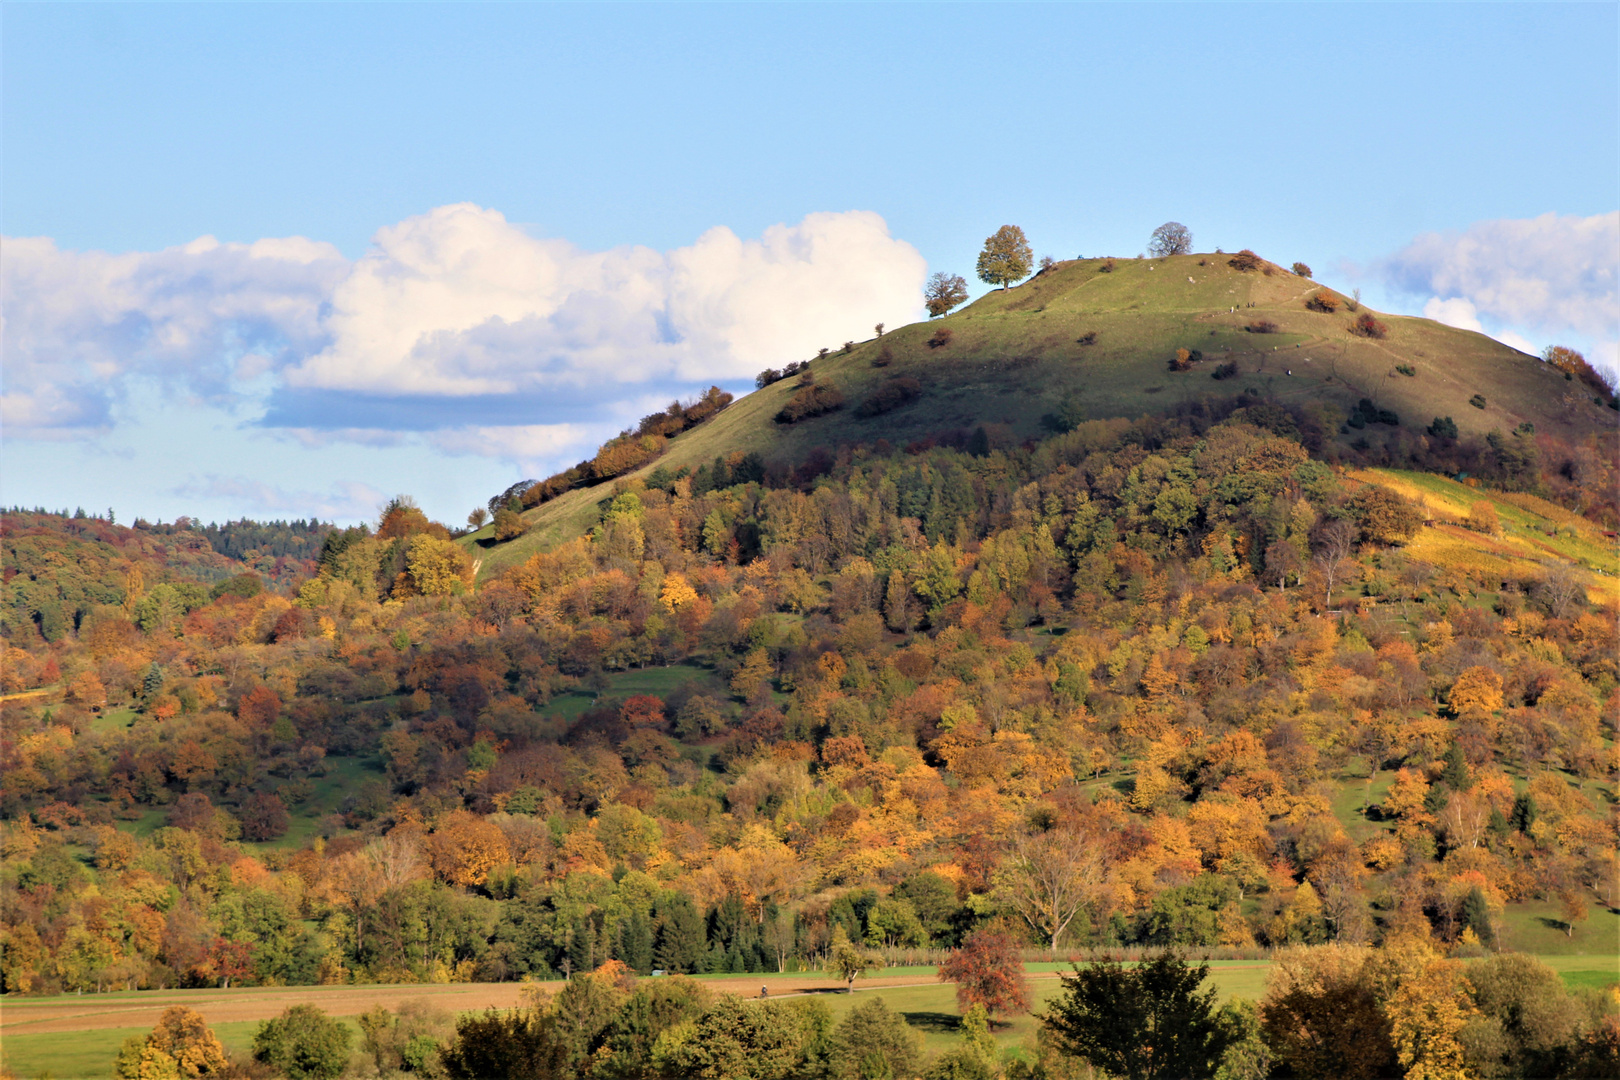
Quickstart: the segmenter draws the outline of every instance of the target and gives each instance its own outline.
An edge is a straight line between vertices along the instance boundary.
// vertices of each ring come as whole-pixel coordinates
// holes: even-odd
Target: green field
[[[112,1063],[126,1037],[145,1035],[146,1028],[88,1029],[68,1034],[8,1035],[2,1047],[5,1067],[22,1080],[46,1076],[67,1080],[111,1077]],[[854,995],[831,990],[816,994],[829,1008],[835,1020],[870,996],[881,997],[892,1010],[902,1013],[921,1034],[926,1055],[946,1051],[959,1036],[960,1015],[952,986],[934,982],[932,967],[895,967],[882,970],[882,977],[915,978],[917,985],[873,987],[857,982]],[[1539,959],[1555,969],[1568,987],[1599,989],[1620,981],[1620,957],[1611,938],[1609,953],[1595,950],[1585,954],[1540,955]],[[1210,961],[1210,977],[1221,1001],[1236,997],[1257,1000],[1263,995],[1269,966],[1267,961]],[[1004,1052],[1015,1052],[1035,1035],[1035,1016],[1024,1014],[997,1025],[993,1033]],[[718,989],[753,996],[757,987],[804,976],[772,974],[703,977]],[[211,1025],[230,1053],[246,1054],[258,1025],[257,1020]],[[1062,988],[1059,980],[1047,978],[1031,981],[1035,1012]],[[61,999],[27,999],[5,1002],[7,1011],[48,1005]],[[1069,970],[1067,963],[1027,963],[1031,975]],[[149,996],[122,992],[102,996],[109,1004]],[[353,1020],[344,1020],[357,1033]],[[252,988],[239,992],[251,997]]]

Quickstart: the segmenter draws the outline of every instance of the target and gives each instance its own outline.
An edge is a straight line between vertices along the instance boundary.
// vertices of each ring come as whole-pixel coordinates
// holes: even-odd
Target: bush
[[[1291,268],[1293,274],[1302,278],[1311,279],[1313,275],[1311,268],[1305,263],[1296,261]]]
[[[1234,361],[1229,361],[1216,367],[1211,374],[1212,379],[1220,381],[1236,377],[1241,374],[1238,364]]]
[[[1416,377],[1416,369],[1410,365],[1401,364],[1396,366],[1395,370],[1400,374],[1409,377]]]
[[[1469,399],[1469,404],[1474,407],[1482,410],[1487,408],[1487,399],[1482,395],[1477,393]]]
[[[520,514],[508,509],[503,508],[496,513],[494,521],[494,530],[496,542],[505,542],[521,536],[527,531],[527,525]]]
[[[1339,298],[1330,293],[1323,291],[1314,294],[1305,301],[1305,306],[1311,310],[1330,314],[1336,312],[1340,304]]]
[[[891,349],[886,343],[872,361],[872,366],[878,368],[889,366],[893,361],[894,357]]]
[[[1169,364],[1170,371],[1181,372],[1189,370],[1193,364],[1201,362],[1203,358],[1201,351],[1195,349],[1179,348]]]
[[[491,1077],[501,1077],[513,1080],[540,1080],[563,1075],[569,1057],[566,1042],[555,1030],[555,1021],[526,1010],[500,1012],[492,1009],[481,1015],[464,1015],[456,1021],[457,1034],[453,1043],[442,1052],[442,1062],[448,1076],[455,1080],[484,1080]]]
[[[836,410],[844,404],[844,395],[834,384],[821,384],[800,387],[774,417],[776,423],[791,424]]]
[[[1104,273],[1110,273],[1114,271],[1116,267],[1116,260],[1113,258],[1107,258],[1099,268],[1099,272]]]
[[[841,352],[845,355],[852,353],[855,346],[855,344],[852,340],[848,340],[843,345]]]
[[[1350,326],[1349,332],[1354,335],[1371,339],[1382,339],[1386,337],[1388,330],[1387,326],[1377,319],[1369,312],[1362,312]]]
[[[916,378],[900,377],[888,380],[868,395],[855,409],[856,415],[863,418],[867,418],[885,413],[917,400],[921,395],[921,384]]]
[[[351,1031],[315,1006],[306,1004],[290,1006],[278,1018],[262,1022],[253,1040],[254,1059],[272,1066],[293,1080],[332,1080],[344,1070],[348,1062]]]
[[[1268,334],[1277,333],[1279,329],[1278,324],[1270,319],[1260,318],[1249,323],[1244,329],[1248,332],[1258,334]]]
[[[1244,249],[1228,260],[1228,265],[1241,272],[1251,272],[1261,268],[1264,261],[1250,249]]]
[[[1427,431],[1431,437],[1455,440],[1459,436],[1458,428],[1454,420],[1450,416],[1442,417],[1436,416]]]
[[[1038,265],[1037,276],[1048,272],[1056,267],[1057,263],[1053,257],[1049,256],[1042,256]]]
[[[953,337],[953,332],[951,328],[942,326],[936,329],[932,336],[929,338],[927,343],[930,348],[939,348],[949,344]]]
[[[1095,331],[1089,331],[1077,338],[1077,344],[1084,346],[1090,346],[1095,344],[1098,339],[1098,333]]]

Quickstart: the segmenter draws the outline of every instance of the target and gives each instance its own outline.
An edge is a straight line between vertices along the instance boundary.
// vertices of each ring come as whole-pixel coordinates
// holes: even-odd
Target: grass
[[[4,1066],[20,1080],[49,1076],[55,1080],[99,1080],[113,1077],[113,1066],[124,1041],[131,1037],[144,1037],[151,1028],[92,1029],[75,1032],[68,1039],[59,1033],[10,1035],[5,1038],[3,1048]],[[245,1021],[209,1025],[229,1053],[236,1058],[248,1056],[260,1021]],[[359,1028],[351,1021],[344,1020],[352,1032],[351,1046],[359,1046]]]
[[[1000,423],[1015,442],[1043,436],[1042,417],[1074,394],[1089,418],[1140,416],[1180,402],[1250,390],[1300,406],[1326,408],[1329,432],[1363,396],[1400,415],[1407,429],[1425,427],[1435,415],[1450,415],[1466,434],[1513,430],[1523,421],[1573,440],[1612,427],[1612,415],[1542,362],[1479,334],[1421,319],[1381,316],[1391,329],[1384,341],[1349,336],[1350,313],[1318,314],[1302,306],[1317,286],[1286,272],[1239,274],[1219,255],[1192,256],[1119,261],[1113,273],[1100,273],[1101,259],[1068,261],[1012,290],[993,292],[944,319],[902,327],[816,362],[815,376],[843,389],[848,408],[786,428],[771,419],[797,386],[789,378],[745,396],[707,423],[677,437],[653,467],[695,467],[723,454],[757,452],[772,460],[801,461],[815,449],[887,441],[896,447],[943,431]],[[591,528],[612,485],[572,492],[525,514],[531,532],[515,541],[486,548],[491,526],[462,541],[480,561],[480,574],[497,572]],[[852,407],[877,385],[894,376],[912,376],[924,384],[921,400],[877,417],[861,420]],[[1206,359],[1187,373],[1170,373],[1167,363],[1178,347],[1198,348]],[[1241,377],[1215,384],[1208,372],[1228,359],[1239,364]],[[1276,334],[1247,334],[1243,327],[1261,316],[1279,325]],[[937,321],[955,335],[945,348],[928,347]],[[885,347],[894,355],[890,366],[875,369],[871,363]],[[1467,403],[1478,392],[1490,403],[1483,411]],[[1099,335],[1092,346],[1077,343],[1089,331]],[[1395,374],[1397,364],[1413,369],[1414,377]]]
[[[1566,935],[1558,903],[1549,901],[1531,901],[1509,905],[1503,913],[1501,935],[1503,947],[1535,954],[1544,958],[1554,957],[1590,959],[1600,957],[1609,961],[1611,974],[1620,955],[1620,913],[1592,905],[1587,920],[1577,923],[1573,935]]]
[[[696,663],[680,663],[666,666],[637,669],[608,674],[609,687],[600,696],[588,690],[578,690],[557,696],[539,710],[548,715],[559,716],[570,722],[578,718],[601,697],[624,698],[639,694],[648,694],[665,697],[688,682],[708,683],[713,681],[712,669]]]

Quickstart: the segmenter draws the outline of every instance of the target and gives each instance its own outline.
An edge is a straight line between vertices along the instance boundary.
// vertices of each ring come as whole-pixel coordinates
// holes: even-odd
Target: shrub
[[[331,1080],[339,1075],[348,1063],[351,1032],[346,1026],[315,1006],[306,1004],[290,1006],[278,1018],[262,1022],[253,1040],[253,1054],[256,1060],[270,1065],[294,1080]]]
[[[1311,268],[1306,264],[1297,261],[1292,264],[1291,270],[1293,274],[1302,278],[1311,279],[1313,275]]]
[[[1409,377],[1416,377],[1416,369],[1410,365],[1401,364],[1396,366],[1395,370],[1400,374]]]
[[[1323,291],[1314,294],[1305,301],[1305,306],[1311,310],[1330,314],[1335,312],[1341,304],[1339,298],[1330,293]]]
[[[867,418],[885,413],[917,400],[921,395],[921,383],[916,379],[907,377],[891,378],[869,394],[855,409],[856,415],[863,418]]]
[[[1185,348],[1179,348],[1169,362],[1169,369],[1174,372],[1182,372],[1190,370],[1191,364],[1190,351]]]
[[[845,355],[852,353],[855,343],[851,340],[844,343],[841,351]]]
[[[1089,331],[1077,338],[1077,343],[1083,346],[1087,346],[1094,345],[1098,339],[1098,333],[1095,331]]]
[[[520,514],[516,513],[511,510],[503,508],[496,513],[494,521],[495,536],[496,542],[505,542],[522,536],[527,530],[527,525]]]
[[[1260,269],[1264,261],[1250,249],[1244,249],[1228,260],[1228,265],[1241,272],[1250,272]]]
[[[1216,367],[1211,374],[1212,379],[1219,381],[1237,377],[1241,373],[1238,364],[1234,361],[1229,361]]]
[[[836,410],[844,404],[844,395],[833,383],[800,387],[774,417],[777,423],[791,424]]]
[[[1436,438],[1457,439],[1459,434],[1455,421],[1450,416],[1442,417],[1436,416],[1427,430],[1429,435]]]
[[[1269,319],[1259,318],[1249,323],[1245,328],[1247,332],[1258,334],[1270,334],[1278,332],[1279,328],[1277,323]]]
[[[1045,273],[1055,268],[1057,264],[1056,260],[1050,256],[1042,256],[1038,265],[1037,275]]]
[[[1106,273],[1110,273],[1114,271],[1116,267],[1116,260],[1113,258],[1107,258],[1099,268],[1099,272]]]
[[[1475,393],[1469,400],[1470,405],[1478,409],[1485,409],[1487,406],[1487,400],[1483,395]]]
[[[874,325],[875,336],[881,338],[884,334],[885,324],[881,322]]]
[[[767,368],[756,375],[755,382],[756,389],[761,389],[781,379],[784,376],[780,370],[772,368]]]
[[[886,343],[872,361],[872,366],[877,367],[885,367],[890,365],[893,361],[894,357],[891,349]]]
[[[1371,339],[1382,339],[1386,337],[1388,330],[1387,326],[1377,319],[1369,312],[1362,312],[1349,328],[1349,332],[1354,335]]]
[[[937,328],[926,344],[931,348],[939,348],[948,345],[953,337],[953,332],[951,328],[942,326]]]

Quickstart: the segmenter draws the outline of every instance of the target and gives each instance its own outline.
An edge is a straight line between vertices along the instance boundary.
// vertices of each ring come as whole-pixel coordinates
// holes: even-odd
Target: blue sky
[[[753,371],[921,314],[917,285],[931,270],[969,273],[982,239],[1004,222],[1023,225],[1039,254],[1136,254],[1159,222],[1185,221],[1201,249],[1248,247],[1365,295],[1384,310],[1432,314],[1529,347],[1564,341],[1614,364],[1620,128],[1614,4],[1253,5],[7,5],[4,12],[5,470],[0,502],[116,508],[120,517],[369,516],[387,495],[406,490],[451,522],[510,481],[568,463],[648,408],[716,381],[741,387]]]

